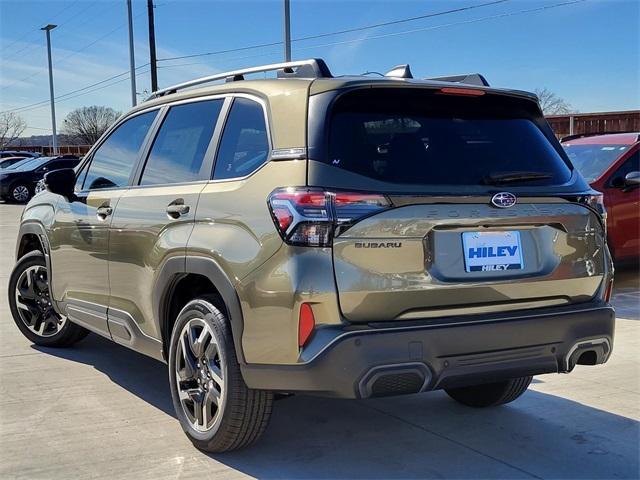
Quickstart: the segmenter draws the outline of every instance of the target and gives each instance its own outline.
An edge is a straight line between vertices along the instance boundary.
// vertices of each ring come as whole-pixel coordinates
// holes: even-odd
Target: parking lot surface
[[[614,301],[618,316],[613,356],[606,365],[591,367],[578,366],[572,374],[536,376],[529,392],[511,405],[482,411],[461,406],[441,392],[363,401],[348,401],[296,396],[277,401],[268,433],[256,447],[223,455],[205,455],[191,446],[173,415],[165,365],[93,335],[71,349],[49,349],[33,346],[16,330],[7,305],[7,283],[14,261],[14,251],[21,206],[0,203],[0,478],[217,478],[639,478],[640,398],[640,286],[637,272],[626,270],[617,273]]]

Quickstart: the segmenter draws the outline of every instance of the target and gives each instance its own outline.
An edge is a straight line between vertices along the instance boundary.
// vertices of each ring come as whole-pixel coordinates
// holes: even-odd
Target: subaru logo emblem
[[[491,203],[498,208],[507,208],[511,207],[516,204],[516,197],[514,194],[507,192],[500,192],[492,196]]]

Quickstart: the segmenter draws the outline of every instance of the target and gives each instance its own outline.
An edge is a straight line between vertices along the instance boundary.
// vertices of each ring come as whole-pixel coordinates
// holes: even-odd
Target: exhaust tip
[[[596,338],[598,339],[585,340],[575,343],[565,357],[565,372],[571,372],[576,365],[594,365],[601,364],[606,362],[611,352],[611,344],[608,338]]]

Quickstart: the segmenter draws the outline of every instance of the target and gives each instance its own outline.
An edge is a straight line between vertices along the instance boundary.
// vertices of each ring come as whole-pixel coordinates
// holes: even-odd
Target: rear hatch
[[[352,322],[397,321],[563,305],[588,301],[597,293],[607,268],[602,224],[596,211],[574,200],[593,192],[572,168],[532,99],[496,93],[473,93],[467,89],[369,88],[345,93],[329,102],[324,98],[311,101],[328,105],[324,132],[310,130],[309,186],[342,192],[348,191],[385,196],[386,202],[363,216],[343,219],[333,238],[334,267],[341,311]]]

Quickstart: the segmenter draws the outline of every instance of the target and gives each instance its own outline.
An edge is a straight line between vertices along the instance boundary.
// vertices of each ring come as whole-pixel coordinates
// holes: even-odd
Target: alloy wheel
[[[186,418],[194,429],[199,432],[207,432],[214,428],[220,421],[226,393],[224,358],[219,349],[219,343],[210,326],[203,320],[199,318],[192,318],[184,327],[180,333],[175,359],[175,375],[179,399]]]
[[[23,185],[17,185],[12,191],[12,195],[14,200],[19,202],[23,202],[27,200],[29,196],[29,191],[27,187]]]
[[[58,333],[66,322],[66,317],[62,317],[56,313],[52,306],[49,287],[47,270],[45,266],[35,265],[29,267],[22,272],[17,281],[15,293],[16,304],[21,320],[29,330],[42,337],[50,337]]]

